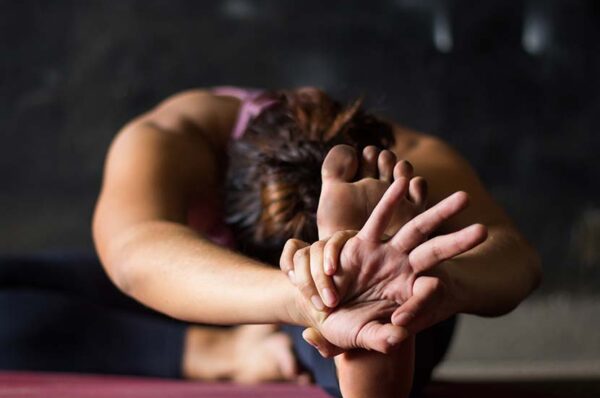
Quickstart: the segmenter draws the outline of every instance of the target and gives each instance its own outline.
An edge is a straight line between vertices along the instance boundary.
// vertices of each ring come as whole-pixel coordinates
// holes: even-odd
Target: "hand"
[[[237,382],[251,384],[270,381],[293,381],[300,384],[310,384],[310,377],[305,373],[300,373],[292,348],[292,342],[288,335],[278,331],[276,325],[246,325],[235,328],[233,341],[234,347],[234,371],[232,379]]]
[[[424,210],[427,197],[427,188],[425,180],[421,177],[414,177],[412,164],[404,160],[397,162],[395,154],[388,150],[381,151],[374,146],[368,146],[363,150],[360,165],[355,150],[348,145],[338,145],[331,149],[324,161],[322,167],[323,185],[317,213],[317,221],[320,238],[327,237],[327,243],[322,256],[324,267],[317,258],[319,251],[312,250],[311,275],[298,275],[301,281],[310,277],[314,283],[301,283],[305,297],[312,302],[316,310],[323,311],[325,307],[334,308],[338,303],[340,294],[337,290],[332,278],[337,268],[338,257],[344,243],[354,234],[347,230],[360,230],[385,192],[394,180],[403,177],[409,180],[409,186],[403,198],[397,202],[385,234],[393,234],[410,219]],[[283,252],[293,253],[309,245],[301,240],[292,239],[287,242]],[[282,256],[280,264],[283,271],[293,279],[294,273],[292,257]]]
[[[284,246],[280,260],[280,268],[294,284],[298,286],[305,299],[311,302],[317,311],[327,311],[326,307],[335,308],[339,302],[339,298],[345,295],[345,291],[340,291],[334,286],[333,275],[337,269],[337,265],[341,251],[347,240],[356,235],[359,231],[338,231],[328,239],[319,241],[311,245],[306,242],[296,239],[289,239]],[[308,251],[308,255],[300,250]],[[300,257],[295,259],[296,254]]]
[[[427,237],[444,221],[467,207],[467,195],[463,192],[455,193],[427,211],[415,217],[405,225],[389,241],[382,241],[381,237],[398,202],[404,197],[408,184],[407,179],[402,177],[396,180],[386,192],[359,233],[346,242],[340,255],[340,268],[334,277],[336,286],[347,293],[342,305],[329,313],[316,313],[305,300],[299,302],[307,315],[307,322],[317,329],[329,342],[343,349],[358,348],[372,349],[385,353],[409,335],[405,328],[382,322],[393,314],[398,317],[397,307],[409,300],[413,293],[413,285],[419,275],[430,270],[443,261],[469,250],[483,241],[486,236],[485,227],[476,224],[456,232],[426,241]],[[305,248],[299,250],[293,257],[295,269],[310,267],[310,251]],[[317,242],[319,246],[324,247],[323,242]]]

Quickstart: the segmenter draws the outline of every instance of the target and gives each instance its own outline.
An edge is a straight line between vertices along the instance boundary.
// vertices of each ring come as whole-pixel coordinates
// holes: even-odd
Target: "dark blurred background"
[[[188,88],[228,84],[270,88],[317,85],[345,100],[366,93],[370,108],[412,128],[439,136],[454,145],[476,168],[485,184],[543,255],[545,280],[534,299],[539,307],[512,316],[524,325],[549,313],[557,323],[572,321],[563,317],[582,307],[577,299],[592,303],[580,316],[583,321],[600,314],[594,294],[600,286],[600,169],[598,165],[600,108],[600,2],[592,0],[466,1],[405,0],[332,2],[311,0],[295,2],[271,0],[173,1],[122,0],[116,1],[0,1],[0,253],[24,253],[53,250],[91,251],[90,219],[101,178],[103,157],[112,137],[125,122],[169,95]],[[549,344],[561,344],[566,337],[558,335]],[[597,337],[592,344],[600,354],[600,342]]]

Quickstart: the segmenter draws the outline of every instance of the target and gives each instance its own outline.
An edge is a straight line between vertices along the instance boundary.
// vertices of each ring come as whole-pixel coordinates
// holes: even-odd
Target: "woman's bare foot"
[[[381,398],[403,398],[408,397],[412,386],[414,370],[414,336],[405,341],[395,350],[387,354],[364,350],[354,350],[335,357],[335,361],[340,388],[344,398],[376,397]]]
[[[405,222],[425,209],[427,192],[425,180],[421,177],[413,177],[413,167],[408,161],[396,161],[396,156],[389,150],[381,151],[373,146],[365,147],[360,164],[356,152],[352,147],[345,145],[338,145],[330,150],[323,163],[322,170],[322,187],[317,214],[317,221],[320,239],[325,238],[340,230],[359,230],[363,225],[393,180],[402,177],[410,179],[410,186],[406,197],[396,211],[385,235],[393,235]]]
[[[184,348],[183,367],[183,376],[190,379],[209,380],[230,380],[241,383],[256,383],[270,381],[289,381],[305,384],[310,382],[308,375],[299,373],[292,349],[292,343],[288,335],[277,331],[276,325],[247,325],[229,329],[191,326],[187,330]]]

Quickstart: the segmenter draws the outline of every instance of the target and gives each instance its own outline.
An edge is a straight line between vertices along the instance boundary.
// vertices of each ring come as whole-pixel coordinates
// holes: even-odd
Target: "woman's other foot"
[[[291,339],[285,334],[277,330],[276,325],[248,325],[232,328],[216,328],[191,326],[187,329],[184,348],[183,369],[183,378],[203,380],[229,380],[240,383],[251,384],[270,381],[287,381],[302,384],[310,384],[310,378],[307,374],[299,372],[296,360],[293,353]]]

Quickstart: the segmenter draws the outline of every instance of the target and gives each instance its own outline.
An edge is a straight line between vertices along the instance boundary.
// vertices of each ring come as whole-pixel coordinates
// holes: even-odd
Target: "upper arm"
[[[189,92],[172,97],[149,112],[133,120],[118,133],[110,146],[105,164],[102,187],[94,214],[93,229],[94,240],[100,257],[108,267],[108,259],[126,242],[128,233],[146,222],[167,221],[185,224],[190,202],[216,194],[217,190],[220,157],[219,136],[225,136],[229,113],[223,111],[221,101],[203,92]]]

